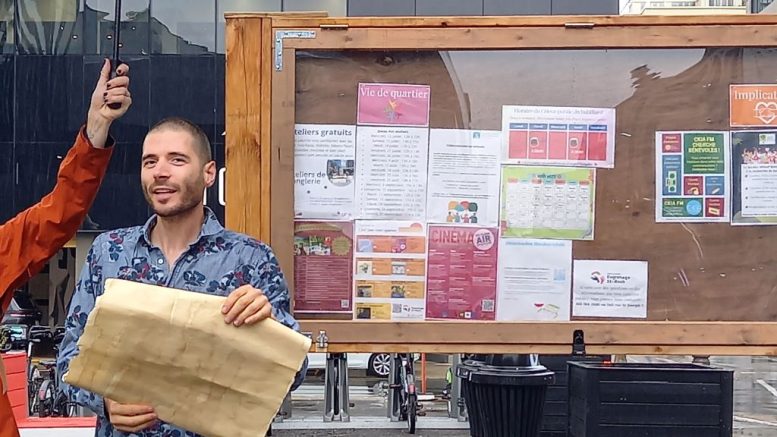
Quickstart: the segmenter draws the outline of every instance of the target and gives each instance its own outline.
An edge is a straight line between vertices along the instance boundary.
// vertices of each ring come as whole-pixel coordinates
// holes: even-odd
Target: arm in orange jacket
[[[109,136],[110,125],[125,113],[131,104],[129,86],[128,66],[122,65],[117,68],[117,77],[110,79],[110,62],[106,59],[91,99],[86,125],[80,129],[74,145],[70,150],[60,166],[54,189],[40,201],[0,226],[0,313],[4,313],[9,306],[14,290],[43,268],[46,262],[68,241],[73,237],[84,219],[95,198],[108,166],[114,141]],[[0,437],[14,436],[18,435],[7,398],[4,394],[6,390],[1,360],[0,362]],[[115,109],[108,107],[112,103],[119,103],[119,107]]]
[[[128,88],[127,65],[119,66],[120,75],[109,81],[110,62],[106,60],[92,98],[86,126],[81,129],[73,146],[61,164],[55,188],[38,203],[23,211],[0,227],[0,283],[0,310],[6,311],[15,288],[23,284],[33,275],[40,271],[46,262],[68,241],[74,236],[92,204],[105,174],[112,151],[113,140],[108,137],[109,128],[112,122],[124,114],[131,104]],[[121,101],[121,108],[111,109],[106,104]]]

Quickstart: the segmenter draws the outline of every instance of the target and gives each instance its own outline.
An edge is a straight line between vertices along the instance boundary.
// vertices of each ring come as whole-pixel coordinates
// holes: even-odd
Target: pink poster
[[[353,222],[296,221],[294,238],[294,304],[293,308],[295,313],[352,313],[353,234]]]
[[[488,228],[441,226],[429,226],[426,318],[431,319],[452,319],[495,320],[496,283],[497,271],[497,228]]]
[[[430,87],[425,85],[383,84],[370,84],[360,83],[358,91],[358,106],[357,125],[389,125],[425,127],[429,125],[430,97]]]

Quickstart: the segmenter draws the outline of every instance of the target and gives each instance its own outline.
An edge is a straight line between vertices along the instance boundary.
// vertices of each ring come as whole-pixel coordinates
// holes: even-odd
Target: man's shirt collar
[[[213,236],[220,233],[225,229],[223,227],[219,222],[214,212],[209,207],[205,206],[204,208],[205,212],[203,223],[198,237],[194,243],[201,241],[203,238]],[[150,233],[157,221],[159,215],[153,214],[142,227],[142,237],[149,246],[151,246],[151,240]]]

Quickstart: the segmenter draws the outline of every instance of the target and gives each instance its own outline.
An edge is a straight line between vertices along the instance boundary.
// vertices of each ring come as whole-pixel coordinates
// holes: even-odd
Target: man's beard
[[[185,214],[198,206],[202,199],[195,194],[199,192],[195,189],[191,189],[194,184],[188,184],[183,186],[175,185],[166,185],[176,190],[176,194],[180,196],[181,202],[172,205],[168,204],[157,208],[153,200],[151,191],[157,187],[153,184],[149,187],[144,187],[143,192],[147,202],[156,215],[165,218],[170,218]],[[204,189],[199,191],[201,193]]]

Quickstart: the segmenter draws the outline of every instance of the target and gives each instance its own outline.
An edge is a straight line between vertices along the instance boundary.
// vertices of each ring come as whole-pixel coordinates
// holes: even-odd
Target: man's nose
[[[153,175],[155,179],[165,179],[170,177],[169,166],[166,162],[160,162],[155,166]]]

